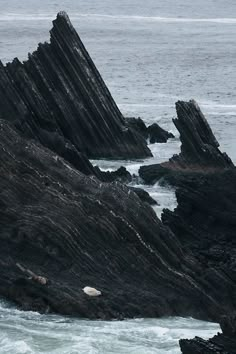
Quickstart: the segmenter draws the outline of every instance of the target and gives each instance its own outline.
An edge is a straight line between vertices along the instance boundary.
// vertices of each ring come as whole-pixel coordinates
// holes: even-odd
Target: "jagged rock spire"
[[[181,148],[180,154],[174,156],[167,161],[160,164],[141,166],[139,173],[140,175],[146,183],[154,183],[158,180],[163,177],[173,181],[179,178],[182,174],[203,173],[211,173],[217,171],[234,168],[234,165],[230,158],[226,153],[222,153],[219,148],[219,144],[212,131],[205,117],[201,111],[196,101],[190,100],[189,102],[179,101],[176,104],[177,118],[173,119],[173,121],[180,134]]]
[[[146,157],[151,155],[145,140],[136,132],[127,126],[122,115],[83,44],[65,12],[59,12],[53,23],[53,27],[50,32],[51,36],[50,43],[39,44],[37,51],[29,55],[28,60],[22,63],[17,59],[3,67],[0,61],[0,117],[5,119],[14,121],[16,126],[27,136],[35,138],[64,157],[65,153],[58,151],[57,145],[53,140],[54,134],[66,140],[64,145],[69,144],[74,148],[92,158],[110,157],[115,158],[131,158]]]
[[[191,100],[188,102],[180,101],[176,102],[177,119],[173,119],[173,121],[180,134],[181,146],[181,154],[175,159],[174,157],[173,161],[179,162],[187,168],[190,163],[190,165],[197,164],[203,166],[219,168],[222,167],[232,167],[233,165],[232,161],[226,154],[221,152],[218,148],[219,144],[199,106],[195,100]]]

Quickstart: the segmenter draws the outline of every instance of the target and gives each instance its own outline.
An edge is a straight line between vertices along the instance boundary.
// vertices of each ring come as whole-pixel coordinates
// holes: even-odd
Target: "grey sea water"
[[[236,163],[236,60],[236,0],[145,0],[99,0],[0,0],[0,57],[4,63],[17,56],[22,60],[27,59],[27,53],[34,50],[38,42],[47,40],[51,22],[59,10],[66,10],[85,44],[124,115],[129,116],[140,116],[148,123],[157,122],[165,128],[177,133],[171,121],[175,114],[175,102],[179,99],[189,100],[193,98],[198,101],[221,145],[221,149],[229,154]],[[218,325],[195,320],[182,318],[129,320],[120,322],[110,322],[88,321],[57,316],[43,316],[36,313],[23,313],[3,301],[0,304],[0,353],[51,353],[60,354],[89,353],[93,354],[132,353],[142,354],[161,353],[179,353],[178,340],[182,337],[190,338],[197,335],[207,338],[215,334],[219,329]],[[165,144],[156,144],[151,146],[154,157],[144,161],[92,161],[105,170],[112,169],[124,165],[135,174],[141,164],[163,161],[179,151],[178,134],[176,138]],[[161,203],[155,209],[159,217],[163,207],[174,208],[176,204],[174,191],[157,185],[144,187]]]

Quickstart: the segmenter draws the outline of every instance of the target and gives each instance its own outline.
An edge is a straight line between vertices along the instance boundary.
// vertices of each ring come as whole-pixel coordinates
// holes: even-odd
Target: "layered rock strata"
[[[0,61],[0,118],[11,120],[19,130],[23,132],[26,137],[35,139],[69,161],[77,168],[81,163],[81,152],[90,158],[141,158],[151,156],[151,153],[147,146],[145,139],[133,129],[128,127],[124,118],[118,108],[105,84],[68,17],[66,13],[61,12],[53,22],[50,43],[39,44],[37,51],[29,55],[29,59],[22,63],[16,58],[5,66]]]
[[[172,120],[174,123],[180,134],[181,148],[180,154],[173,156],[169,161],[159,164],[150,165],[141,167],[139,171],[140,175],[146,183],[154,183],[163,177],[171,181],[178,180],[182,175],[215,173],[215,172],[233,168],[233,163],[226,153],[222,153],[219,149],[219,144],[214,135],[206,119],[195,101],[192,100],[188,102],[180,101],[176,103],[177,118]]]
[[[177,239],[169,229],[161,223],[152,209],[124,185],[117,183],[103,183],[96,178],[86,176],[53,152],[30,140],[23,139],[6,121],[0,121],[0,128],[0,231],[0,266],[0,295],[15,302],[23,309],[66,314],[90,318],[155,317],[166,315],[194,316],[198,318],[215,319],[215,316],[231,310],[231,308],[218,292],[218,286],[201,272],[201,268],[191,256],[185,256]],[[103,293],[98,297],[89,297],[81,290],[87,286],[92,287]],[[221,282],[220,274],[216,270],[213,280]],[[35,276],[30,278],[22,269]]]

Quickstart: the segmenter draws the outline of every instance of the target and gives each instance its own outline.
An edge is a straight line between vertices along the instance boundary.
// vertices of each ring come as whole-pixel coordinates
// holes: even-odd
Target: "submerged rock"
[[[164,163],[145,166],[141,166],[139,173],[143,180],[147,183],[154,183],[158,180],[164,177],[173,184],[175,180],[177,180],[183,176],[194,174],[202,174],[213,173],[234,167],[233,163],[226,153],[222,153],[219,149],[219,145],[206,119],[195,101],[193,100],[188,102],[178,101],[176,105],[177,114],[178,118],[172,120],[180,133],[181,151],[179,155],[174,155],[169,161]]]
[[[61,12],[53,22],[50,43],[39,44],[37,51],[29,55],[28,60],[22,63],[16,58],[5,66],[0,61],[0,118],[10,120],[26,137],[35,139],[67,160],[79,169],[84,162],[81,152],[90,158],[140,158],[152,156],[144,138],[132,128],[127,127],[125,120],[114,101],[111,95],[77,33],[73,27],[66,13]],[[86,163],[85,169],[92,168]]]
[[[58,313],[91,318],[156,317],[167,315],[193,316],[198,318],[213,319],[231,308],[215,292],[216,285],[206,278],[198,264],[191,256],[185,256],[177,239],[169,229],[161,223],[152,209],[147,203],[142,203],[138,196],[124,185],[117,183],[103,183],[96,178],[86,176],[53,152],[32,141],[23,138],[5,121],[0,121],[0,244],[0,262],[1,266],[0,281],[0,295],[15,302],[23,309]],[[50,281],[43,285],[25,276],[16,264],[20,264],[24,269],[28,269],[34,274],[39,274]],[[89,284],[100,290],[103,296],[92,298],[84,294],[82,289]],[[216,270],[214,281],[221,281]]]

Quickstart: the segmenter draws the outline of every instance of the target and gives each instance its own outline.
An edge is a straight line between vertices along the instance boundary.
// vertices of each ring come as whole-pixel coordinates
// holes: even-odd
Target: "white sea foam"
[[[5,316],[0,316],[0,336],[1,354],[39,354],[43,353],[58,354],[89,354],[103,353],[116,354],[136,353],[141,354],[165,354],[169,353],[174,354],[180,354],[178,343],[179,338],[191,338],[197,335],[206,338],[213,336],[220,329],[217,324],[194,320],[190,318],[142,319],[121,321],[90,321],[64,317],[60,316],[40,315],[30,312],[26,318],[25,313],[21,311],[16,311],[10,304],[0,302],[4,306],[0,306],[0,314]]]

